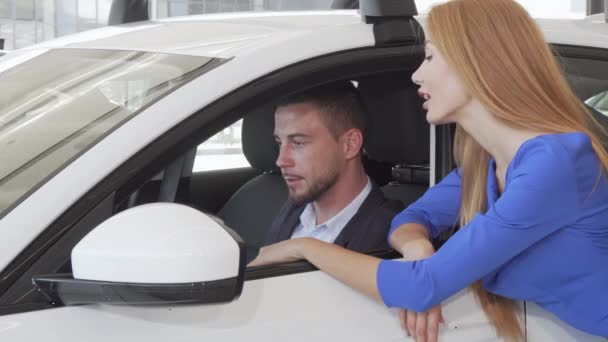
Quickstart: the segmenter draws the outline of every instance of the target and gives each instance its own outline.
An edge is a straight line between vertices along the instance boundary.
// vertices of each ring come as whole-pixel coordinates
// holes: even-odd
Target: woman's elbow
[[[429,310],[439,304],[440,304],[440,300],[429,295],[430,296],[425,296],[422,298],[417,298],[418,300],[413,301],[409,306],[408,310],[412,310],[418,312],[425,312]]]
[[[441,300],[435,296],[430,291],[426,293],[420,293],[418,290],[415,295],[404,295],[399,298],[393,298],[392,300],[388,298],[384,298],[385,303],[388,307],[405,309],[410,310],[417,312],[423,312],[427,311],[437,305],[441,303]]]
[[[417,312],[425,312],[429,310],[439,304],[440,304],[440,301],[426,301],[417,303],[416,304],[415,306],[410,309]]]

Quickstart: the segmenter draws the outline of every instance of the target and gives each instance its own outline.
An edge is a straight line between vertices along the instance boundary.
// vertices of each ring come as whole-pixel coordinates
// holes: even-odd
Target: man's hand
[[[288,262],[295,261],[303,258],[301,252],[302,245],[306,243],[307,238],[297,238],[295,239],[287,240],[261,248],[257,257],[253,261],[248,264],[249,267]]]

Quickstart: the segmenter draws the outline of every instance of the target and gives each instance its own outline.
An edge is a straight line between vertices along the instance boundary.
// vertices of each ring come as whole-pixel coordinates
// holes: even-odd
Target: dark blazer
[[[372,185],[372,189],[356,213],[346,225],[337,237],[334,244],[359,252],[369,252],[388,249],[387,236],[392,218],[404,208],[403,204],[399,201],[386,199],[381,191],[376,185]],[[292,202],[288,201],[281,209],[273,222],[267,235],[266,242],[267,245],[290,239],[291,235],[300,222],[299,218],[306,205],[295,206]]]

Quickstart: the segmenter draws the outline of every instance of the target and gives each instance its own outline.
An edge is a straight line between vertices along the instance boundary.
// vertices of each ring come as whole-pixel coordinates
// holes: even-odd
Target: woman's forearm
[[[300,259],[304,258],[321,270],[357,290],[375,299],[381,299],[377,282],[377,274],[381,259],[345,249],[330,243],[323,242],[312,238],[298,238],[263,247],[258,256],[249,266],[256,266]],[[434,248],[430,242],[425,228],[418,224],[405,224],[395,230],[391,235],[390,241],[394,248],[401,252],[406,260],[417,260],[426,258],[434,254]]]
[[[400,226],[394,230],[390,237],[389,241],[392,247],[401,253],[406,260],[416,260],[425,258],[430,256],[435,252],[432,243],[430,242],[428,233],[425,227],[416,223],[408,223]]]
[[[313,264],[318,268],[351,287],[379,301],[381,297],[377,287],[376,275],[381,259],[358,253],[330,244],[313,239],[305,239],[301,245],[300,252],[301,256]]]
[[[305,238],[298,241],[297,257],[306,259],[318,268],[351,287],[377,300],[381,299],[377,283],[377,273],[381,259],[352,251],[311,238]],[[428,238],[428,234],[425,228],[418,224],[406,224],[396,229],[391,236],[390,241],[394,248],[400,251],[406,260],[417,260],[429,257],[434,254],[434,249]]]

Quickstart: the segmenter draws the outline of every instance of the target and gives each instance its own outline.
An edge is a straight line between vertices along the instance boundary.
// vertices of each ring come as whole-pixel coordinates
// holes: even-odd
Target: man
[[[267,236],[267,245],[292,238],[312,237],[360,252],[369,252],[388,248],[387,235],[391,220],[404,207],[400,202],[385,199],[381,190],[371,182],[363,167],[361,155],[366,124],[366,115],[355,87],[348,81],[322,86],[291,97],[282,102],[275,111],[275,139],[279,145],[279,155],[276,162],[288,187],[289,199],[273,222]]]

